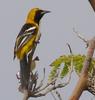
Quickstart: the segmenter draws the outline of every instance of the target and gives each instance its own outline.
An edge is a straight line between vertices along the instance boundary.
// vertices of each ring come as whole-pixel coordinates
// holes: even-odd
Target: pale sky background
[[[80,53],[85,54],[86,52],[85,45],[74,33],[72,29],[73,29],[74,26],[76,30],[81,33],[87,38],[92,38],[90,37],[94,36],[95,30],[95,14],[90,5],[88,1],[89,0],[1,0],[0,5],[0,36],[0,63],[1,67],[0,74],[0,99],[3,100],[22,100],[22,94],[18,92],[18,82],[15,75],[19,69],[19,64],[17,58],[14,62],[13,59],[13,49],[15,41],[15,39],[21,28],[24,23],[27,14],[30,9],[34,7],[38,7],[46,10],[50,10],[52,13],[45,15],[41,22],[40,30],[42,34],[42,36],[39,44],[36,51],[36,55],[38,55],[40,59],[40,61],[38,64],[38,69],[43,70],[40,68],[46,67],[47,74],[50,68],[49,69],[49,64],[55,59],[61,55],[69,53],[68,48],[66,45],[67,42],[71,44],[74,53]],[[77,81],[77,77],[73,77],[71,83],[69,87],[63,88],[63,92],[61,92],[63,96],[63,100],[68,100],[68,98],[72,92],[74,86]],[[90,93],[86,92],[81,96],[80,100],[89,100],[93,97]],[[46,97],[36,98],[36,100],[53,100],[52,96],[49,93]],[[35,98],[33,98],[29,100],[35,100]]]

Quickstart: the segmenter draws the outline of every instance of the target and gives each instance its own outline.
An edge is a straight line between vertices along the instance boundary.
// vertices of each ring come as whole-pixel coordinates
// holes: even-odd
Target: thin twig
[[[38,92],[33,95],[29,95],[32,97],[39,97],[44,96],[54,90],[58,88],[66,87],[65,86],[69,83],[64,83],[66,84],[59,84],[55,86],[53,85],[52,87],[48,88],[45,89],[47,90],[44,89]],[[44,90],[44,91],[43,92],[43,90]]]
[[[55,89],[64,87],[69,84],[69,83],[71,79],[71,75],[73,71],[73,66],[72,68],[73,64],[73,61],[71,61],[71,67],[70,68],[72,69],[70,69],[68,81],[65,83],[58,84],[56,85],[52,85],[53,82],[57,80],[56,79],[52,81],[45,86],[41,89],[38,91],[37,90],[38,96],[40,94],[41,96],[45,95],[53,90],[55,90]],[[41,92],[44,90],[47,89],[45,93],[40,93]],[[51,88],[47,88],[51,85],[53,86]]]
[[[67,43],[67,45],[69,49],[71,56],[73,53],[71,47],[69,43]]]
[[[88,41],[78,32],[74,29],[76,28],[73,28],[73,32],[76,33],[77,36],[82,40],[84,40],[82,41],[86,43],[86,45],[88,45]]]
[[[42,87],[45,77],[45,67],[43,70],[43,76],[42,81],[41,79],[39,86],[35,89],[37,90]]]
[[[51,90],[51,94],[54,99],[55,100],[57,100],[53,92]]]
[[[69,76],[70,74],[69,79],[70,81],[71,79],[71,75],[73,71],[73,65],[74,67],[73,60],[73,53],[71,47],[69,43],[67,43],[71,56],[71,63],[69,68],[68,66],[69,70]]]
[[[51,81],[51,82],[46,84],[46,86],[45,86],[36,92],[40,92],[44,90],[50,86],[50,84],[51,86],[53,82],[54,84],[55,80]]]
[[[71,79],[72,69],[69,74],[69,78],[67,82],[65,83],[58,84],[56,85],[52,85],[52,84],[53,81],[47,84],[45,85],[47,86],[45,86],[41,89],[38,91],[34,93],[36,94],[31,94],[31,97],[39,97],[44,96],[54,90],[58,88],[60,88],[64,87],[68,85]],[[51,84],[51,87],[48,86],[50,86]]]
[[[59,99],[60,100],[62,100],[62,98],[59,92],[57,90],[55,91],[57,96]]]

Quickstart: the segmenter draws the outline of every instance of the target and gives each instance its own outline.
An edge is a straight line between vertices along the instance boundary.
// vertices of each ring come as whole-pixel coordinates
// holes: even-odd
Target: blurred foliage
[[[56,76],[56,74],[57,74],[59,69],[61,69],[61,72],[58,74],[60,74],[60,78],[64,78],[68,73],[70,69],[71,64],[71,60],[73,64],[73,68],[77,74],[78,75],[80,75],[80,73],[82,69],[84,61],[86,57],[85,55],[79,55],[81,54],[77,55],[65,55],[61,56],[55,60],[50,64],[51,67],[51,71],[49,76],[49,80],[53,80]],[[92,74],[93,72],[94,67],[95,63],[95,60],[94,57],[91,63],[91,66],[89,72],[89,74]]]

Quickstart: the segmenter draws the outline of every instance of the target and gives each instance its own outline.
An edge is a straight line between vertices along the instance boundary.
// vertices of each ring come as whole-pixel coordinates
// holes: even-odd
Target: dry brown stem
[[[85,59],[82,71],[79,79],[75,87],[74,91],[73,91],[71,96],[69,100],[79,100],[80,96],[81,96],[82,92],[88,88],[87,86],[88,78],[88,73],[90,66],[90,65],[93,55],[95,47],[95,37],[92,38],[92,39],[88,41],[88,47],[86,59]]]

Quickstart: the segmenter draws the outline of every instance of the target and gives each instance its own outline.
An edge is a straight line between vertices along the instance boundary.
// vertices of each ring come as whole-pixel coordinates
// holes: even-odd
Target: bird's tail
[[[27,58],[27,56],[24,56],[22,60],[20,60],[20,71],[21,83],[21,87],[27,89],[28,88],[29,80],[30,73],[30,69],[28,65]]]

